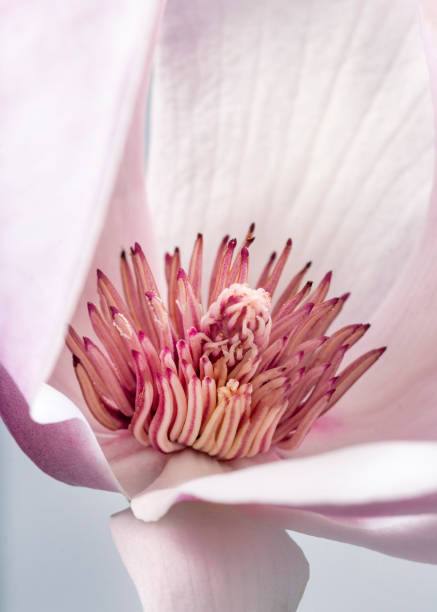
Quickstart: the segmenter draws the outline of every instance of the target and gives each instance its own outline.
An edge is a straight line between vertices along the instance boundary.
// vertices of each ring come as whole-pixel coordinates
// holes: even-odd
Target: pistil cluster
[[[102,271],[97,271],[98,306],[88,303],[89,316],[100,347],[88,338],[82,338],[70,326],[66,341],[73,355],[73,365],[84,398],[93,417],[106,428],[114,431],[127,428],[139,443],[167,454],[190,447],[221,460],[230,460],[265,453],[273,446],[287,452],[298,447],[316,420],[333,406],[351,386],[384,352],[384,348],[372,350],[341,369],[345,354],[366,332],[369,325],[348,325],[327,336],[328,330],[349,296],[326,299],[332,275],[329,271],[315,289],[304,279],[310,263],[296,274],[276,301],[272,300],[291,249],[290,239],[277,259],[273,253],[254,288],[248,285],[249,247],[254,238],[252,225],[241,248],[237,249],[237,241],[226,236],[220,244],[210,278],[207,305],[203,305],[201,292],[203,237],[198,234],[187,273],[182,269],[179,250],[166,255],[165,268],[168,293],[166,307],[139,243],[130,251],[130,262],[123,251],[120,258],[123,298]]]

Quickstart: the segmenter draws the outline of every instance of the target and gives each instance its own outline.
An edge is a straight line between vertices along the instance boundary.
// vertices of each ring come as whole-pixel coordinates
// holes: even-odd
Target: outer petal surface
[[[168,612],[186,610],[193,612],[219,612],[224,611],[279,612],[296,610],[308,579],[308,565],[302,552],[286,533],[261,519],[255,520],[241,515],[235,510],[201,504],[182,504],[157,523],[144,523],[135,519],[131,512],[127,510],[112,517],[111,528],[116,545],[132,579],[135,584],[143,606],[149,612]]]
[[[333,267],[337,291],[352,290],[354,298],[347,308],[348,316],[366,320],[394,282],[421,229],[431,186],[433,137],[429,82],[419,33],[417,7],[414,0],[354,0],[299,2],[260,0],[219,0],[212,5],[198,0],[170,0],[157,54],[151,122],[152,129],[149,170],[151,203],[159,225],[159,237],[169,249],[177,244],[186,250],[198,231],[206,231],[209,239],[218,241],[224,233],[244,232],[252,219],[258,222],[252,270],[290,233],[295,241],[294,266],[313,258],[315,278]]]
[[[65,421],[42,424],[36,422],[30,417],[26,400],[4,368],[0,365],[0,395],[2,399],[1,409],[3,418],[8,428],[23,451],[46,473],[69,484],[86,486],[113,491],[119,490],[119,486],[112,473],[92,431],[88,424],[78,411],[75,417]],[[46,412],[55,398],[45,396],[43,400]],[[70,405],[72,411],[77,410],[75,406]]]
[[[0,331],[2,339],[1,360],[28,400],[32,398],[39,383],[48,376],[63,340],[64,326],[70,316],[85,276],[111,193],[122,153],[146,59],[155,30],[161,4],[158,0],[146,3],[112,0],[105,4],[104,12],[99,2],[82,1],[56,6],[49,2],[35,3],[24,1],[8,2],[3,11],[1,37],[3,48],[2,138],[3,164],[1,194],[3,205],[1,222],[2,300]]]

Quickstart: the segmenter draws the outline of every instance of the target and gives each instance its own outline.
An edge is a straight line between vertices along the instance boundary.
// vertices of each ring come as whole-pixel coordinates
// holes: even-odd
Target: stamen
[[[187,273],[182,269],[179,249],[165,256],[165,273],[168,289],[168,306],[164,304],[145,256],[138,242],[131,250],[132,263],[121,252],[120,267],[123,297],[101,270],[97,270],[97,288],[101,305],[88,304],[89,317],[101,348],[88,338],[83,339],[70,327],[65,341],[73,354],[73,366],[85,401],[93,418],[110,431],[125,429],[143,446],[150,446],[162,453],[176,452],[188,447],[221,460],[231,460],[266,453],[272,446],[289,453],[301,444],[316,420],[328,411],[384,352],[385,348],[371,350],[340,370],[349,350],[368,330],[369,324],[348,325],[327,336],[329,328],[344,306],[349,294],[327,299],[332,273],[328,272],[311,293],[312,283],[304,280],[311,262],[296,273],[273,305],[272,300],[290,254],[292,243],[288,240],[278,259],[272,254],[255,288],[248,286],[249,247],[253,241],[255,227],[253,223],[238,251],[237,241],[226,236],[220,243],[210,279],[207,311],[203,310],[201,295],[203,236],[197,235]]]
[[[270,275],[270,271],[276,258],[277,254],[276,252],[273,252],[270,257],[265,267],[262,272],[260,277],[257,283],[256,284],[256,288],[264,288],[268,279]]]
[[[215,290],[217,279],[219,273],[222,260],[223,256],[229,240],[229,235],[225,235],[219,246],[213,267],[210,279],[208,299],[208,307],[213,300],[213,295]]]
[[[202,234],[199,233],[196,240],[193,250],[190,262],[189,271],[189,279],[196,297],[199,302],[201,301],[201,288],[202,266],[202,262],[203,240]]]
[[[142,325],[140,303],[138,298],[135,280],[130,267],[126,259],[125,251],[123,250],[121,254],[120,263],[120,267],[123,290],[130,313],[135,323],[136,327],[140,328]]]
[[[299,288],[307,272],[311,266],[312,262],[308,262],[291,280],[284,291],[278,299],[273,309],[273,319],[276,315],[281,310],[284,305],[290,303],[296,296],[298,294]],[[310,289],[313,284],[308,280],[304,287],[299,293],[305,291],[305,295]]]
[[[291,239],[288,239],[284,248],[270,276],[265,283],[263,287],[272,297],[273,295],[283,271],[285,265],[288,259],[292,247],[292,243]]]

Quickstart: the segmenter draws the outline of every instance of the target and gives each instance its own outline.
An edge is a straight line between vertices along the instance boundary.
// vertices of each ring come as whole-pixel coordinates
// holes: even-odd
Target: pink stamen
[[[215,290],[217,279],[222,261],[223,256],[228,244],[229,239],[229,235],[225,235],[219,246],[214,263],[210,279],[209,287],[208,302],[209,306],[213,300],[213,295]]]
[[[147,260],[138,242],[131,251],[131,262],[121,252],[120,267],[123,292],[122,297],[102,271],[96,271],[100,308],[89,302],[88,311],[93,329],[101,344],[101,349],[88,338],[81,339],[71,327],[65,341],[73,354],[73,366],[85,401],[93,418],[110,431],[125,429],[143,446],[151,446],[160,452],[171,453],[189,447],[221,460],[249,457],[266,452],[273,446],[287,453],[299,446],[317,419],[329,410],[383,353],[385,348],[371,350],[340,370],[348,351],[368,330],[369,324],[348,325],[329,335],[328,330],[349,297],[348,293],[336,298],[327,299],[332,273],[328,272],[311,294],[311,283],[304,280],[311,263],[306,264],[291,280],[273,306],[272,299],[291,251],[289,239],[277,260],[273,253],[262,273],[255,290],[248,285],[249,247],[255,238],[252,224],[240,248],[236,251],[237,241],[226,236],[220,244],[210,278],[208,307],[204,311],[201,298],[203,239],[200,233],[194,244],[187,275],[181,266],[179,249],[165,256],[165,273],[168,289],[168,306],[163,303]]]
[[[193,250],[190,262],[189,271],[189,279],[191,284],[193,288],[194,293],[198,301],[201,301],[201,289],[202,267],[203,238],[203,237],[199,232]]]
[[[261,274],[257,283],[256,284],[256,288],[264,288],[267,281],[270,275],[270,272],[274,262],[276,260],[277,254],[276,252],[273,252],[270,257]]]
[[[299,288],[305,276],[312,264],[312,262],[308,262],[291,280],[284,291],[281,295],[277,300],[273,308],[272,318],[275,318],[277,313],[281,310],[283,306],[293,300],[293,299],[298,293],[305,291],[305,296],[312,286],[312,282],[308,281],[305,285],[303,289],[299,292]]]
[[[263,286],[263,287],[272,297],[277,286],[282,273],[291,251],[292,245],[291,239],[288,239],[284,248],[270,276]]]

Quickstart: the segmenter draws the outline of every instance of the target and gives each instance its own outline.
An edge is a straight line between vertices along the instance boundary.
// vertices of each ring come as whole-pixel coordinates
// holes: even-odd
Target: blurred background
[[[1,557],[0,594],[0,612],[141,612],[141,607],[134,588],[119,558],[109,533],[108,517],[126,506],[124,499],[119,495],[68,486],[52,479],[36,468],[17,446],[0,421],[0,553]],[[373,612],[435,612],[437,608],[437,566],[403,561],[360,548],[293,533],[294,538],[304,551],[311,568],[311,577],[298,612],[336,611]]]

